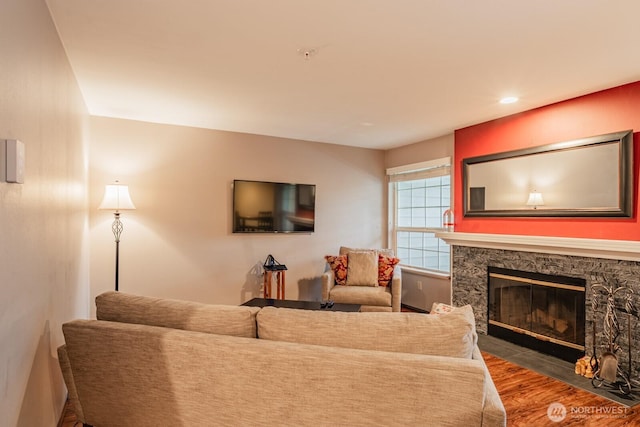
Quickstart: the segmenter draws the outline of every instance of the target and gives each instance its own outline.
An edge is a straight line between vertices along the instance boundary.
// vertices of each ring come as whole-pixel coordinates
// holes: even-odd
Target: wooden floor
[[[630,409],[606,399],[534,372],[485,353],[484,358],[507,412],[507,426],[539,427],[546,426],[604,426],[611,427],[640,425],[640,405],[634,409]],[[553,403],[563,404],[567,414],[562,422],[553,422],[547,415],[548,408]],[[80,426],[68,402],[58,427],[73,427]]]
[[[58,427],[81,427],[82,423],[78,421],[74,413],[69,401],[67,400],[66,404],[64,409],[60,421],[59,419]]]
[[[609,427],[624,426],[640,426],[640,406],[634,409],[630,409],[606,399],[551,378],[544,376],[491,355],[483,353],[484,358],[507,412],[507,426],[605,426]],[[548,407],[555,402],[564,405],[566,416],[561,422],[553,422],[547,415]]]

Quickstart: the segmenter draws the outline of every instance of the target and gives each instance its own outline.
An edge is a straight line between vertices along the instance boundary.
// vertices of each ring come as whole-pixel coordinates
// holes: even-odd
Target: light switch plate
[[[25,146],[23,142],[13,139],[8,139],[6,142],[6,181],[12,183],[24,183],[25,150]]]

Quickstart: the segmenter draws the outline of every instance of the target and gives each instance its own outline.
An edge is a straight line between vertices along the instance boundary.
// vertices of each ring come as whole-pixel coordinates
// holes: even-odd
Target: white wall
[[[97,210],[106,185],[117,179],[127,184],[137,209],[121,213],[124,229],[120,245],[120,290],[124,292],[213,303],[238,304],[260,294],[262,281],[260,267],[269,253],[286,266],[286,298],[320,299],[320,277],[325,267],[324,255],[337,253],[339,246],[380,247],[386,240],[386,194],[384,152],[380,151],[254,135],[95,117],[91,121],[90,193],[91,241],[91,297],[114,287],[114,262],[115,244],[111,231],[112,213]],[[316,233],[299,235],[271,234],[263,235],[231,233],[232,210],[231,187],[233,179],[263,180],[281,182],[296,182],[316,185]]]
[[[403,271],[402,282],[403,282],[402,303],[412,307],[424,310],[430,310],[433,302],[451,303],[451,278],[429,274],[425,274],[408,271]],[[444,136],[389,150],[385,154],[385,168],[397,167],[415,163],[449,157],[455,162],[454,155],[454,134]],[[453,179],[451,188],[454,189]]]
[[[66,320],[88,316],[88,228],[86,211],[87,193],[87,138],[88,116],[73,75],[46,6],[43,0],[1,0],[0,6],[0,139],[21,139],[26,146],[26,175],[24,184],[4,183],[4,174],[0,178],[0,426],[55,426],[66,398],[66,393],[58,364],[56,349],[63,341],[61,326]],[[0,141],[0,164],[4,164],[4,141]]]

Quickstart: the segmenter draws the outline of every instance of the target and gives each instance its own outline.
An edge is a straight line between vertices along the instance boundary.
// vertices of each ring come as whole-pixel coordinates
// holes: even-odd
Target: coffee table
[[[330,311],[359,312],[361,308],[361,305],[357,304],[334,303],[332,307],[321,308],[321,302],[315,301],[306,301],[284,300],[276,299],[254,298],[242,304],[244,306],[264,307],[271,306],[281,308],[290,308],[308,310]]]

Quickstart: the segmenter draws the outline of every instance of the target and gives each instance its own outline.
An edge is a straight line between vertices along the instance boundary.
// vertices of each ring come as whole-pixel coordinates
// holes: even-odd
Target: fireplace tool
[[[599,364],[597,356],[596,345],[596,325],[595,318],[593,322],[592,335],[592,355],[589,361],[589,364],[591,368],[591,372],[594,373],[598,371],[599,369]]]
[[[631,387],[630,378],[632,374],[631,370],[632,366],[631,359],[631,315],[635,310],[631,299],[633,292],[630,288],[624,287],[617,287],[594,284],[593,289],[592,306],[594,314],[599,307],[599,299],[595,291],[600,291],[606,295],[606,300],[604,320],[603,324],[604,328],[604,334],[607,340],[607,350],[602,354],[598,363],[596,354],[595,333],[596,323],[594,318],[593,336],[594,341],[593,345],[595,362],[591,365],[597,367],[592,378],[592,385],[597,388],[602,386],[603,383],[607,383],[619,389],[625,396],[631,394]],[[617,340],[620,334],[620,327],[617,316],[615,298],[617,293],[624,293],[625,304],[624,309],[628,316],[628,344],[629,358],[628,373],[623,372],[618,363],[618,359],[616,354],[620,349]],[[617,381],[619,377],[622,381]]]

